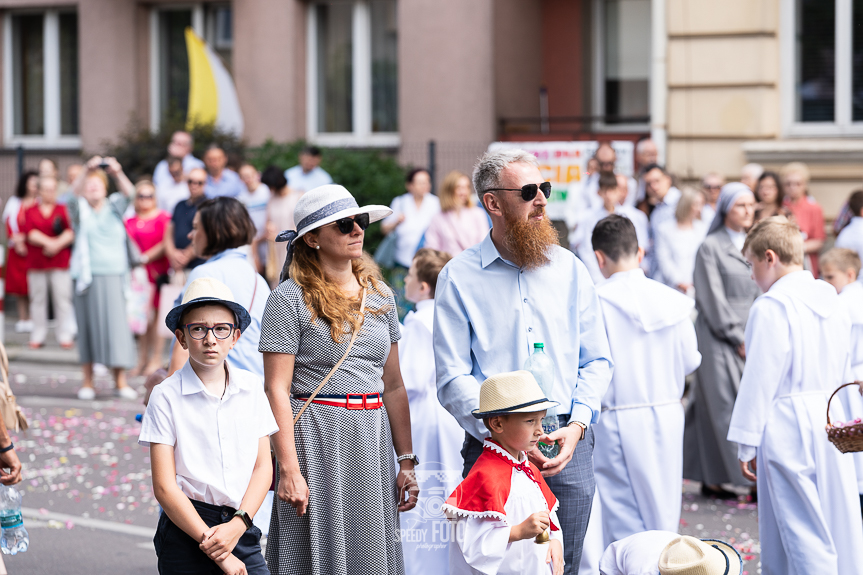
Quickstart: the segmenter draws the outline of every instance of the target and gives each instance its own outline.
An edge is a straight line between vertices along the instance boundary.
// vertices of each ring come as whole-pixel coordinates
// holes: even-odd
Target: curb
[[[10,362],[16,362],[59,365],[71,365],[76,366],[80,365],[79,357],[76,350],[66,350],[58,348],[45,348],[33,350],[25,347],[13,346],[9,346],[6,350]]]

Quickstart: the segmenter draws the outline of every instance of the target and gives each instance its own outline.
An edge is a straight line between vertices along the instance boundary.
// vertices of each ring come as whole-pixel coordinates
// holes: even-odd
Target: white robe
[[[739,444],[740,455],[745,461],[752,446],[757,447],[757,474],[759,526],[763,575],[842,575],[863,574],[863,533],[853,460],[843,455],[829,442],[824,428],[828,395],[844,382],[849,364],[850,322],[833,287],[825,282],[814,280],[810,272],[800,271],[786,275],[755,301],[750,311],[745,338],[747,358],[727,438]],[[844,418],[844,411],[838,401],[832,404],[830,417]]]
[[[855,281],[845,287],[840,294],[840,299],[846,306],[852,324],[851,331],[851,378],[858,381],[863,380],[863,283]],[[848,419],[863,418],[863,398],[860,394],[859,387],[850,386],[837,393],[837,399],[841,401]],[[863,494],[863,453],[859,452],[849,456],[854,459],[857,477],[858,492]]]
[[[408,512],[400,514],[400,522],[403,535],[402,544],[406,575],[432,573],[447,575],[449,562],[448,541],[445,536],[449,529],[448,521],[441,511],[441,504],[462,480],[463,459],[460,452],[464,439],[464,432],[452,415],[443,408],[437,399],[432,334],[434,299],[416,303],[417,309],[405,318],[401,339],[398,345],[400,367],[409,402],[413,448],[420,461],[415,471],[420,488],[420,496],[416,507]]]
[[[444,507],[453,521],[450,550],[450,575],[545,575],[553,573],[552,564],[545,562],[549,547],[545,544],[537,544],[533,538],[509,543],[510,528],[521,523],[534,513],[548,510],[548,505],[540,487],[523,472],[512,468],[510,495],[504,507],[506,518],[466,516],[454,514],[449,506]],[[563,545],[562,530],[550,530],[550,537]],[[551,523],[560,526],[555,509],[549,510]],[[515,462],[511,455],[492,443],[494,450]],[[517,464],[527,458],[523,451]],[[439,573],[429,569],[424,573]]]
[[[596,440],[594,451],[595,475],[601,502],[604,546],[630,535],[647,530],[677,531],[680,522],[682,481],[684,410],[681,402],[685,377],[700,365],[701,360],[691,316],[694,300],[658,282],[646,278],[641,269],[615,274],[597,287],[612,354],[616,358],[614,374],[602,403],[602,414],[594,429]]]

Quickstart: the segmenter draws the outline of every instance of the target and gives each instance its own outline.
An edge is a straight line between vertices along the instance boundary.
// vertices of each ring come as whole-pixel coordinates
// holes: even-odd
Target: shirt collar
[[[220,259],[231,257],[237,257],[245,259],[246,255],[242,248],[231,248],[217,254],[209,258],[210,262],[216,261]]]
[[[206,393],[206,388],[192,367],[190,361],[187,361],[179,373],[180,377],[180,386],[182,395],[193,395],[199,393]],[[235,368],[233,368],[228,360],[224,360],[228,370],[228,388],[225,395],[232,395],[240,390],[248,390],[248,383]]]
[[[492,264],[495,260],[499,259],[506,264],[518,268],[513,263],[506,260],[501,256],[492,239],[492,230],[490,230],[480,245],[481,264],[482,268],[486,268]]]
[[[427,299],[429,300],[424,300],[420,301],[415,304],[415,309],[418,311],[427,307],[433,307],[434,305],[434,299]]]
[[[511,454],[498,443],[492,439],[488,438],[484,438],[484,447],[499,454],[511,462],[515,465],[518,465],[526,460],[526,454],[523,452],[519,452],[519,460],[515,459]]]

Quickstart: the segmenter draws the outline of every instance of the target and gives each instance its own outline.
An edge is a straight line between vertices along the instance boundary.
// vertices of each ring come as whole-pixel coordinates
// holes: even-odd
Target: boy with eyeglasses
[[[166,325],[176,333],[178,344],[189,350],[189,359],[183,368],[165,380],[153,390],[143,419],[139,443],[150,448],[154,495],[163,509],[154,539],[160,574],[225,572],[229,574],[270,575],[260,549],[261,532],[252,523],[252,518],[263,502],[272,479],[269,438],[278,428],[260,379],[252,373],[230,365],[225,359],[251,321],[248,311],[236,302],[229,288],[213,278],[200,278],[190,284],[181,303],[167,314]]]

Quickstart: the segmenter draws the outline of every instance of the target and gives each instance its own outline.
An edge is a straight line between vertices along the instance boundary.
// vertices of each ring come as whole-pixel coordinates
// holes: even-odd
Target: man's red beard
[[[503,240],[504,245],[511,253],[515,264],[524,269],[529,270],[538,268],[550,262],[550,253],[552,246],[559,245],[559,238],[558,234],[545,214],[545,210],[542,206],[531,213],[526,221],[510,213],[503,207],[503,214],[505,218],[506,228]],[[543,215],[542,220],[536,221],[531,218]]]

